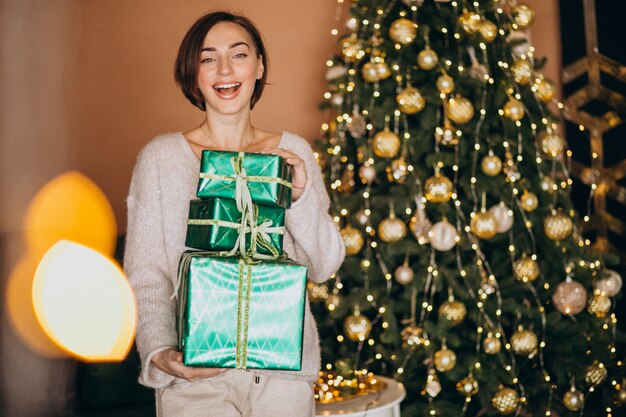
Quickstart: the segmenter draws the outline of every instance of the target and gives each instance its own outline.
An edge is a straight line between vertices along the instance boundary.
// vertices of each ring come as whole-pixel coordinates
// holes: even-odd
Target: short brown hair
[[[175,64],[175,79],[183,93],[192,104],[202,110],[206,110],[205,100],[198,88],[197,81],[200,52],[205,38],[210,29],[217,24],[223,22],[232,22],[244,28],[251,38],[257,53],[257,57],[261,57],[264,69],[261,79],[256,80],[251,100],[250,108],[252,109],[261,96],[266,83],[269,62],[264,44],[260,33],[254,24],[245,17],[221,11],[217,11],[208,14],[198,19],[187,32],[180,45]]]

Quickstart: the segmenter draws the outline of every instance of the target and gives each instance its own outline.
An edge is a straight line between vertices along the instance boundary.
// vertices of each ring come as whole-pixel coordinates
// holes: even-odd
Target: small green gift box
[[[191,200],[190,204],[186,240],[186,247],[212,251],[229,251],[238,245],[238,238],[241,232],[242,214],[238,209],[234,200],[222,198],[211,198],[203,200]],[[246,224],[246,249],[250,250],[253,245],[253,251],[258,253],[277,256],[282,254],[285,209],[278,207],[270,207],[253,205],[252,214],[253,228]]]
[[[183,255],[179,264],[178,311],[177,323],[180,347],[185,365],[197,367],[286,370],[301,370],[301,365],[307,268],[288,259],[282,259],[260,262],[249,261],[240,257],[222,257],[215,253],[186,251]]]
[[[284,159],[279,156],[267,154],[205,150],[202,153],[198,187],[196,195],[201,199],[216,197],[232,199],[237,199],[240,192],[237,191],[238,183],[246,185],[253,203],[267,206],[289,208],[291,203],[293,167],[287,164]]]

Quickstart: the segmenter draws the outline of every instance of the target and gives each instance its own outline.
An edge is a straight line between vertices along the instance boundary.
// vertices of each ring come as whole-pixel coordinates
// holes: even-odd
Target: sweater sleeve
[[[175,302],[170,299],[172,284],[167,273],[168,268],[165,252],[165,248],[157,156],[153,149],[148,145],[139,155],[132,177],[127,203],[128,207],[128,221],[124,261],[124,267],[137,301],[138,321],[136,335],[136,342],[142,365],[139,382],[153,388],[162,387],[171,383],[176,378],[161,371],[150,362],[156,353],[178,345],[175,326]]]
[[[295,260],[307,266],[309,270],[308,279],[318,283],[324,282],[340,268],[345,256],[345,247],[337,227],[329,214],[330,201],[324,185],[320,169],[314,157],[311,147],[304,139],[299,139],[292,150],[304,160],[307,172],[307,181],[303,194],[286,212],[285,222],[287,230],[293,241],[295,253],[288,254]]]

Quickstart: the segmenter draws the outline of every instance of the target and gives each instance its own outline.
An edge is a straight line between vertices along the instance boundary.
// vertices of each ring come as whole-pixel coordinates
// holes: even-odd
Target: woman
[[[281,134],[263,131],[251,125],[250,112],[261,96],[267,77],[267,54],[259,32],[247,18],[222,12],[215,12],[202,17],[190,29],[181,43],[175,67],[175,78],[188,100],[205,112],[205,118],[199,126],[186,132],[162,135],[153,140],[140,152],[133,174],[128,199],[128,226],[125,257],[125,269],[136,294],[138,306],[138,323],[136,341],[142,363],[140,383],[156,389],[157,416],[311,416],[314,411],[311,383],[316,379],[321,362],[317,330],[307,302],[306,306],[302,371],[256,371],[192,368],[184,366],[181,353],[177,351],[177,338],[175,326],[175,302],[169,299],[176,281],[178,261],[184,249],[188,204],[195,196],[202,149],[271,153],[282,156],[294,169],[292,204],[285,217],[284,249],[294,261],[308,266],[308,280],[323,282],[338,269],[344,257],[344,246],[335,224],[328,214],[329,199],[309,144],[303,139],[286,131]]]

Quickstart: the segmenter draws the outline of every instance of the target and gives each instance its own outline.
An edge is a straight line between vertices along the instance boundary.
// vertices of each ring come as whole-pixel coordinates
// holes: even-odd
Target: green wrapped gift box
[[[200,175],[196,196],[200,198],[207,198],[218,197],[232,199],[236,199],[236,185],[238,177],[245,180],[254,203],[268,206],[290,208],[291,202],[293,168],[289,165],[279,156],[267,154],[229,152],[212,150],[202,151]]]
[[[234,200],[219,198],[212,198],[203,200],[191,200],[190,204],[186,240],[186,247],[214,251],[228,251],[237,245],[237,241],[241,228],[241,214],[238,210]],[[253,208],[253,216],[256,220],[255,243],[254,250],[259,253],[269,255],[282,255],[285,209],[278,207],[271,207],[256,205]],[[252,232],[248,231],[246,235],[246,249],[250,249],[252,238]]]
[[[182,256],[179,267],[178,318],[179,341],[185,365],[199,367],[287,370],[301,370],[301,364],[307,268],[287,259],[250,263],[239,257],[221,257],[214,253],[186,251]]]

